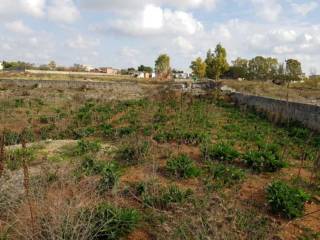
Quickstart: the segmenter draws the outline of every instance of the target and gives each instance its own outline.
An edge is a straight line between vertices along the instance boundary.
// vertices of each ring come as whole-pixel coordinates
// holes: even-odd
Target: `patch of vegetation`
[[[154,136],[154,140],[155,140],[160,143],[172,142],[176,142],[180,144],[184,144],[195,145],[205,142],[209,139],[209,135],[206,133],[202,131],[198,130],[191,130],[176,129],[172,130],[168,130],[164,131],[162,130]]]
[[[245,172],[241,169],[233,166],[229,166],[221,163],[215,164],[209,163],[208,168],[209,179],[211,179],[214,181],[213,186],[214,189],[219,189],[225,187],[231,187],[243,181],[245,177]]]
[[[303,232],[298,238],[298,240],[319,240],[320,238],[320,232],[316,232],[311,229],[307,228],[303,228]]]
[[[201,147],[201,151],[202,153],[203,159],[208,160],[212,160],[212,161],[216,160],[226,162],[231,162],[240,156],[239,152],[232,147],[231,145],[224,143],[217,143],[219,144],[209,145],[205,145]]]
[[[260,172],[275,172],[282,168],[286,167],[286,164],[280,157],[277,153],[270,151],[262,150],[258,150],[260,151],[250,151],[246,153],[243,155],[243,159],[245,163],[247,166],[255,171]]]
[[[98,206],[93,210],[86,210],[91,235],[90,239],[95,240],[103,240],[101,239],[116,240],[120,239],[126,236],[135,229],[141,218],[140,214],[135,209],[125,208],[117,208],[107,204],[103,203]]]
[[[267,197],[269,205],[273,213],[278,213],[287,218],[291,219],[302,216],[304,211],[304,204],[311,198],[308,194],[301,190],[293,187],[288,186],[286,183],[280,181],[276,181],[267,187]]]
[[[200,168],[199,170],[195,165],[194,161],[187,155],[183,154],[182,154],[168,160],[166,165],[166,169],[169,174],[177,178],[188,178],[195,177],[199,176],[200,172]]]
[[[120,174],[119,168],[117,165],[117,164],[110,162],[112,163],[107,163],[99,170],[100,172],[101,179],[100,179],[98,187],[100,193],[103,193],[113,189],[117,184],[119,180]]]
[[[267,237],[274,233],[274,226],[272,226],[271,220],[267,217],[263,216],[258,212],[254,210],[248,210],[246,211],[238,211],[236,215],[236,225],[239,230],[245,234],[245,239],[252,240],[270,239]]]
[[[138,164],[142,162],[146,157],[148,153],[149,149],[149,143],[145,141],[146,142],[140,142],[133,144],[127,144],[122,146],[117,150],[116,154],[115,159],[121,163],[129,166]]]
[[[16,148],[18,149],[10,150],[6,155],[6,159],[5,161],[8,169],[9,169],[12,171],[20,169],[22,167],[23,161],[26,161],[26,163],[29,163],[35,160],[35,149],[33,148]]]
[[[189,189],[184,191],[180,189],[176,186],[172,185],[168,187],[162,187],[158,184],[152,183],[140,183],[136,188],[137,195],[139,196],[146,207],[150,207],[164,210],[173,207],[174,204],[184,204],[191,196],[193,192]]]
[[[79,140],[76,147],[75,152],[76,155],[82,155],[90,153],[96,153],[100,151],[101,147],[101,146],[100,142],[96,141],[83,140]]]

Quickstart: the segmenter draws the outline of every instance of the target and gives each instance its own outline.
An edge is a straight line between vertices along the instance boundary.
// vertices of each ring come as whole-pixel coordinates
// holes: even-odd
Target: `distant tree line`
[[[192,61],[190,67],[192,70],[194,76],[198,78],[208,78],[213,79],[226,78],[237,79],[241,78],[249,80],[259,80],[263,81],[270,80],[277,81],[280,83],[287,81],[293,81],[300,80],[303,75],[301,64],[298,60],[292,59],[285,60],[285,63],[280,63],[276,58],[268,57],[258,56],[250,60],[239,58],[233,61],[231,65],[228,64],[227,59],[227,53],[225,48],[223,48],[221,44],[218,44],[213,53],[210,48],[207,53],[206,60],[199,57]]]

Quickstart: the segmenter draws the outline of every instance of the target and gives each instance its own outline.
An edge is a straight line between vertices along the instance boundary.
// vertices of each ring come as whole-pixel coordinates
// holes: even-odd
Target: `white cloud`
[[[161,36],[193,35],[203,30],[203,26],[201,22],[194,18],[192,14],[184,11],[176,11],[169,9],[163,9],[159,7],[152,5],[146,5],[144,9],[139,12],[132,12],[132,14],[121,17],[113,21],[109,22],[107,26],[104,24],[93,27],[93,30],[100,31],[106,31],[111,30],[117,33],[134,36],[142,36],[163,35]]]
[[[72,23],[80,17],[80,13],[73,1],[74,0],[52,0],[51,4],[48,7],[48,18],[53,21],[65,23]]]
[[[100,41],[98,40],[93,40],[85,37],[81,35],[76,35],[78,36],[74,39],[71,39],[67,41],[67,46],[74,49],[87,49],[92,48],[100,44]]]
[[[308,15],[311,12],[315,10],[319,6],[317,2],[313,1],[312,2],[302,3],[291,3],[291,6],[296,13],[301,15],[304,16]]]
[[[84,9],[105,10],[110,10],[114,11],[121,12],[129,10],[134,11],[138,9],[144,8],[145,5],[150,4],[157,5],[163,7],[177,7],[183,9],[187,9],[202,8],[211,9],[215,8],[217,3],[220,0],[129,0],[131,1],[125,0],[108,1],[104,0],[80,0],[80,4]]]
[[[250,1],[254,4],[257,16],[258,16],[261,18],[270,22],[273,22],[277,20],[282,12],[282,5],[276,0],[252,0]]]
[[[180,36],[176,38],[173,41],[174,45],[178,47],[180,51],[180,52],[185,53],[189,53],[193,51],[194,49],[194,48],[191,42],[186,39],[186,38]]]
[[[0,0],[0,18],[8,19],[9,18],[14,18],[18,15],[16,14],[25,14],[34,17],[42,17],[46,14],[45,13],[46,0]]]
[[[22,21],[18,20],[15,21],[6,23],[5,25],[6,29],[12,32],[18,33],[21,34],[31,34],[33,32],[32,29],[25,25]]]
[[[33,16],[37,17],[41,17],[45,15],[44,10],[46,4],[46,0],[20,0],[21,4],[23,5],[24,11],[28,13]]]

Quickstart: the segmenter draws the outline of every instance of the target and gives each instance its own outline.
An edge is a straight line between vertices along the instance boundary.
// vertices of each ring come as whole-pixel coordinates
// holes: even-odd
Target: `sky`
[[[308,74],[313,73],[320,74],[320,0],[314,0],[0,0],[0,59],[7,60],[19,60],[38,64],[47,63],[53,59],[59,65],[71,66],[75,63],[90,65],[97,67],[106,66],[118,68],[136,67],[141,64],[153,66],[155,60],[159,54],[166,53],[170,55],[173,68],[189,71],[190,62],[197,57],[205,57],[209,48],[215,49],[216,44],[221,43],[227,50],[229,62],[237,57],[250,58],[258,55],[276,57],[281,61],[290,58],[296,58],[302,62],[304,71]]]

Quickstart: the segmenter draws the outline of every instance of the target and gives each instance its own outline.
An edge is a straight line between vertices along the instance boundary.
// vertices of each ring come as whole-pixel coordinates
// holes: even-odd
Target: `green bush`
[[[76,155],[83,155],[89,153],[95,153],[99,152],[101,148],[101,144],[97,141],[79,140],[77,143],[76,149],[75,151]]]
[[[200,172],[200,171],[195,165],[193,160],[188,156],[184,154],[182,154],[178,156],[171,159],[167,161],[166,168],[166,169],[169,173],[171,175],[177,178],[189,178],[199,176]]]
[[[20,138],[19,134],[10,130],[5,130],[4,133],[5,141],[5,145],[15,145],[19,143],[20,142]]]
[[[174,206],[172,205],[175,204],[182,204],[186,202],[190,197],[192,195],[192,191],[190,189],[183,191],[185,190],[180,190],[177,186],[173,185],[168,187],[162,187],[158,184],[152,183],[139,183],[136,189],[137,191],[137,195],[140,196],[142,201],[146,207],[151,207],[159,209],[168,209]]]
[[[108,163],[99,169],[101,177],[98,188],[100,193],[103,193],[113,189],[117,184],[119,180],[120,174],[120,172],[118,166],[114,163]]]
[[[267,187],[267,197],[269,205],[273,213],[279,213],[285,217],[291,219],[302,216],[304,211],[304,205],[310,198],[310,196],[301,190],[299,189],[288,186],[286,183],[280,181],[276,181]]]
[[[246,153],[243,155],[243,159],[246,165],[255,171],[260,172],[274,172],[286,166],[286,163],[282,160],[278,154],[271,151],[259,150],[261,151],[250,151]]]
[[[217,143],[219,144],[211,145],[206,145],[201,147],[201,150],[203,158],[207,160],[214,160],[231,162],[232,161],[239,157],[239,152],[229,145],[224,143]]]
[[[214,188],[231,187],[236,184],[240,183],[245,177],[245,173],[242,169],[232,166],[227,166],[223,164],[210,164],[208,168],[209,172],[209,176],[210,178],[211,176],[214,181]]]
[[[85,174],[87,176],[95,175],[100,174],[104,165],[105,164],[101,162],[97,162],[92,156],[85,156],[85,157],[82,161],[80,167],[80,172]]]
[[[140,143],[124,145],[119,149],[118,150],[115,157],[116,160],[126,165],[134,165],[138,164],[144,160],[149,150],[149,143],[147,142],[144,142]]]
[[[87,209],[86,213],[90,227],[91,237],[90,239],[95,240],[103,240],[101,239],[116,240],[121,239],[126,236],[135,229],[141,217],[139,213],[135,209],[123,208],[117,208],[104,203],[96,207],[93,211]]]

